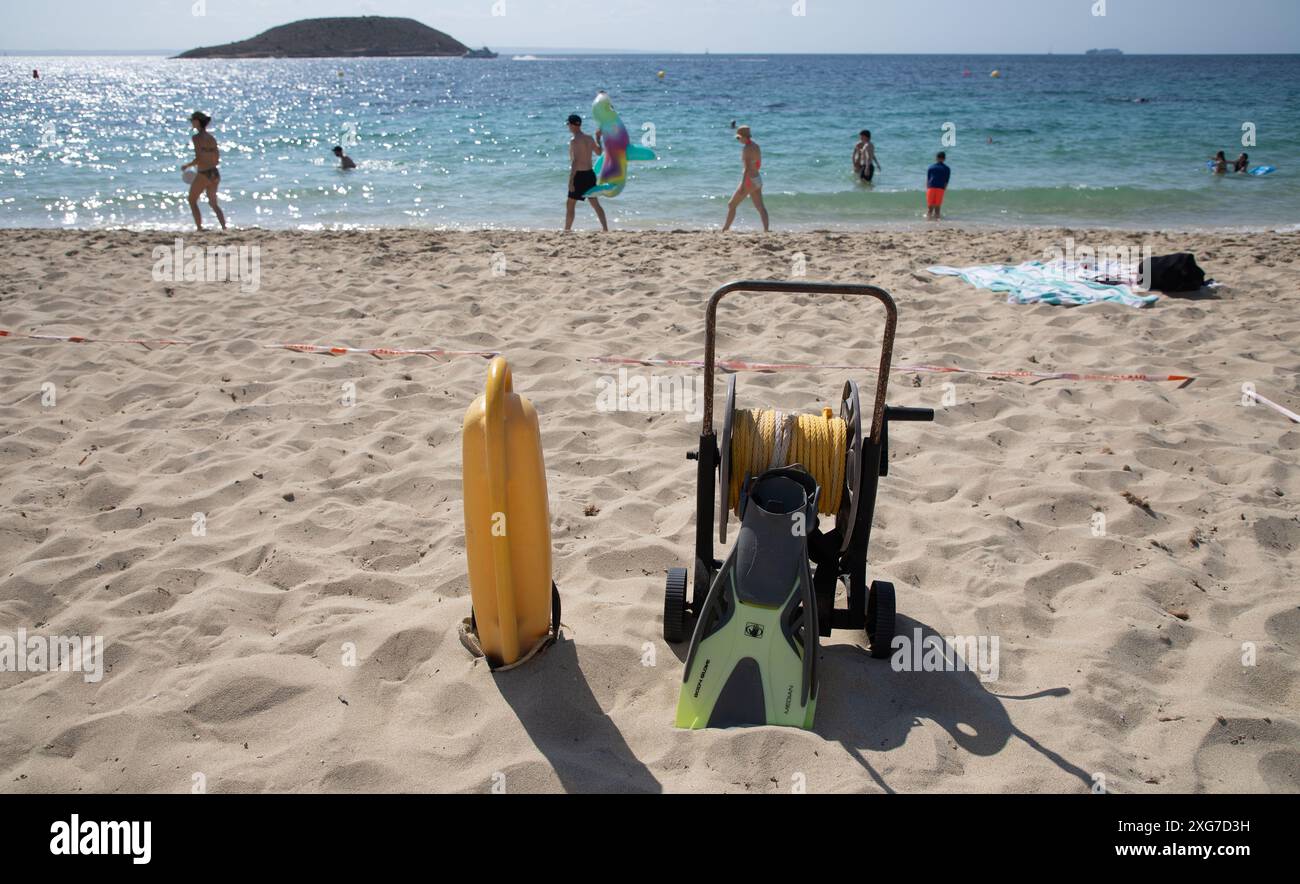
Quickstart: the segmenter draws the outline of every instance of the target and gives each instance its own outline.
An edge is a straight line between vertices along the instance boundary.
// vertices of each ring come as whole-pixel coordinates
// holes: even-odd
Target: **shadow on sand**
[[[978,756],[990,756],[1002,750],[1014,736],[1080,782],[1085,790],[1093,787],[1090,774],[1018,729],[1011,721],[1002,700],[1027,700],[1067,696],[1067,688],[1057,688],[1022,697],[1001,696],[987,691],[974,671],[894,672],[889,660],[873,660],[864,648],[848,645],[834,645],[822,648],[821,693],[814,730],[824,738],[841,743],[885,792],[894,791],[865,756],[864,750],[888,751],[903,745],[912,729],[926,718],[941,726],[961,749]],[[940,635],[931,628],[899,614],[897,625],[899,634],[912,636],[919,627],[924,637]]]
[[[1217,288],[1207,286],[1195,291],[1183,292],[1158,292],[1161,296],[1170,298],[1190,301],[1223,300],[1222,295]]]
[[[663,789],[646,766],[635,757],[618,730],[602,710],[581,671],[574,641],[562,639],[525,667],[495,676],[496,684],[534,743],[553,768],[565,793],[658,793]]]

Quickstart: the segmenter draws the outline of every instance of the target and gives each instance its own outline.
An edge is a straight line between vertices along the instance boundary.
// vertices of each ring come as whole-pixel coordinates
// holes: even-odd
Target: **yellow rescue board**
[[[480,645],[492,668],[514,665],[551,639],[552,630],[552,553],[549,510],[544,461],[537,414],[529,400],[513,392],[511,369],[499,356],[490,363],[486,391],[468,408],[463,427],[463,486],[467,558],[475,624]]]

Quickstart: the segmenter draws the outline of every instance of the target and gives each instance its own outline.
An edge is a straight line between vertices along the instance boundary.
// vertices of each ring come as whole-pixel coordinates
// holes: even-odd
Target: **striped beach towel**
[[[1105,284],[1097,280],[1124,278],[1122,269],[1072,262],[1057,261],[1049,262],[1031,261],[1018,265],[988,265],[963,268],[936,266],[927,269],[935,275],[957,277],[978,288],[1007,293],[1007,303],[1076,306],[1104,301],[1115,302],[1138,308],[1151,306],[1159,299],[1157,295],[1148,293],[1138,294],[1127,284]]]

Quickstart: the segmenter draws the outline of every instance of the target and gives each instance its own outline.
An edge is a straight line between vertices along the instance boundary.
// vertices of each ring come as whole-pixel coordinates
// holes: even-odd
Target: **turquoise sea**
[[[571,56],[503,57],[497,60],[411,59],[184,61],[153,57],[0,57],[0,227],[150,228],[183,230],[191,226],[178,166],[192,158],[187,117],[196,108],[211,114],[223,152],[221,193],[234,226],[307,229],[390,226],[547,228],[561,224],[567,169],[567,114],[588,116],[595,91],[606,88],[635,138],[652,136],[659,161],[635,164],[626,192],[608,204],[616,228],[717,228],[739,177],[739,151],[729,127],[732,120],[751,124],[764,153],[765,194],[776,228],[849,228],[920,221],[924,170],[948,133],[953,180],[946,216],[966,224],[1278,229],[1300,224],[1300,56]],[[1264,178],[1214,178],[1204,166],[1214,150],[1241,153],[1244,126],[1253,134],[1252,163],[1279,167]],[[883,169],[872,189],[856,183],[849,160],[857,132],[872,129]],[[354,134],[357,172],[340,173],[328,150]],[[755,213],[746,206],[739,226],[754,229]],[[578,223],[595,223],[584,207]]]

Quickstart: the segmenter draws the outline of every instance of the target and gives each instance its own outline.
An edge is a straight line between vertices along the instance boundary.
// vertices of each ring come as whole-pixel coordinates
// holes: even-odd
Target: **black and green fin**
[[[741,528],[735,547],[714,580],[697,619],[676,714],[676,727],[694,729],[765,725],[780,725],[805,728],[812,727],[817,694],[816,660],[818,648],[817,614],[807,546],[808,533],[816,529],[819,490],[813,478],[799,467],[771,470],[750,482],[742,496]]]

